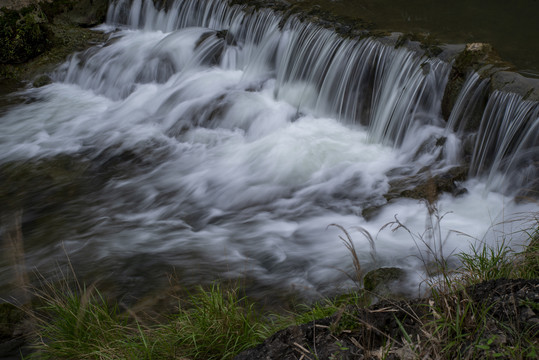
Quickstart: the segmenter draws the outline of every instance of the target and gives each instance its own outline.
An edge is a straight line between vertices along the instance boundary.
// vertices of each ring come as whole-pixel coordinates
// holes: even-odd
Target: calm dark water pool
[[[443,42],[452,43],[477,42],[490,42],[504,59],[513,63],[523,75],[539,77],[539,0],[516,0],[512,1],[500,0],[396,0],[318,0],[294,1],[298,3],[318,4],[340,15],[360,18],[374,23],[378,29],[403,32],[428,32]]]

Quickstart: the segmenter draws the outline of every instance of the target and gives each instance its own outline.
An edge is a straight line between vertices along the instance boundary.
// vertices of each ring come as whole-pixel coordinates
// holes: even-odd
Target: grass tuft
[[[93,287],[71,290],[66,282],[58,286],[46,281],[44,287],[37,292],[37,297],[42,304],[36,312],[38,341],[35,345],[37,352],[31,355],[33,359],[230,359],[243,350],[258,344],[275,330],[260,314],[246,297],[238,296],[239,290],[223,290],[220,285],[214,284],[207,291],[200,287],[186,299],[182,299],[177,312],[170,317],[168,323],[150,326],[144,325],[127,312],[121,312],[116,304],[109,304],[103,295]]]
[[[200,359],[227,359],[232,357],[243,350],[258,344],[271,334],[272,328],[264,324],[264,320],[251,302],[245,297],[240,297],[237,290],[223,290],[219,284],[213,284],[208,291],[199,287],[197,292],[189,297],[187,306],[181,306],[177,314],[173,315],[169,324],[160,329],[161,336],[167,337],[184,356]]]

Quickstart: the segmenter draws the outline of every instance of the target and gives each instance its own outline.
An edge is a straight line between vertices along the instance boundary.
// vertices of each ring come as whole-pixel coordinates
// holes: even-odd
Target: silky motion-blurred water
[[[205,283],[219,279],[246,277],[259,289],[291,291],[309,297],[344,289],[352,284],[342,271],[352,272],[352,261],[333,223],[349,229],[365,268],[394,265],[410,270],[410,283],[417,285],[423,275],[417,251],[426,249],[405,231],[378,230],[396,217],[416,234],[424,233],[428,215],[425,205],[413,199],[392,200],[388,205],[385,197],[391,179],[413,175],[428,166],[434,174],[457,164],[462,143],[456,124],[471,104],[464,93],[447,128],[439,109],[451,65],[436,59],[427,59],[405,49],[395,49],[373,40],[345,40],[328,30],[290,18],[283,25],[279,15],[267,9],[248,13],[223,1],[178,0],[159,11],[150,0],[118,1],[111,4],[106,24],[100,26],[112,36],[107,43],[75,55],[53,74],[53,84],[25,91],[28,102],[11,108],[0,120],[0,162],[24,162],[61,155],[72,156],[92,164],[99,186],[84,194],[86,207],[72,210],[61,237],[41,243],[35,240],[44,235],[27,226],[25,235],[34,239],[26,254],[27,266],[48,269],[66,252],[77,267],[111,277],[133,292],[175,268],[184,283]],[[446,194],[437,203],[441,213],[447,213],[441,224],[445,253],[466,250],[471,242],[496,242],[496,224],[538,209],[532,204],[515,204],[510,195],[490,191],[481,176],[464,184],[469,193],[456,198]],[[505,181],[500,169],[512,168],[503,154],[488,161],[490,151],[478,149],[474,154],[477,176],[488,162],[499,171],[490,174],[490,181]],[[375,237],[376,265],[372,260],[369,242],[355,227],[363,227]],[[445,137],[446,143],[429,151],[423,151],[425,141]],[[363,217],[363,210],[384,205],[378,214],[368,220]],[[485,88],[474,77],[463,92]],[[490,101],[518,101],[510,95],[500,94]],[[537,139],[529,139],[528,152],[537,151]],[[514,231],[520,224],[504,223],[503,230]],[[495,116],[503,124],[510,113]],[[488,138],[486,148],[501,141]],[[507,139],[509,153],[518,153]],[[472,237],[459,236],[451,230],[465,232]],[[112,167],[115,174],[102,177]],[[527,105],[537,112],[537,103]]]

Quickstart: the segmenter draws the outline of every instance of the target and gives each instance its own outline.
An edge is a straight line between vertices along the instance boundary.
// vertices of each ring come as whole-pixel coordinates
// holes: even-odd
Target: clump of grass
[[[539,218],[534,218],[535,224],[530,230],[526,231],[529,241],[524,250],[516,255],[516,267],[517,271],[515,273],[519,277],[532,279],[533,278],[539,278]]]
[[[38,341],[35,345],[36,353],[32,354],[32,358],[41,359],[230,359],[240,352],[259,343],[273,332],[272,324],[265,320],[246,297],[238,296],[239,290],[223,290],[220,285],[214,284],[207,291],[200,286],[187,299],[181,299],[181,305],[165,324],[143,325],[136,316],[128,311],[121,312],[117,304],[110,304],[101,293],[94,288],[77,287],[75,291],[65,283],[59,285],[46,282],[44,287],[37,294],[41,305],[36,313]]]
[[[459,270],[463,277],[462,281],[468,285],[478,283],[484,281],[505,278],[516,278],[533,279],[539,277],[539,220],[535,219],[535,222],[529,230],[523,231],[527,234],[528,242],[522,252],[515,252],[506,242],[506,238],[502,237],[502,241],[494,245],[483,244],[477,247],[472,244],[470,247],[470,252],[457,254],[462,264]]]
[[[505,243],[505,239],[500,243],[490,246],[484,243],[478,247],[472,244],[469,253],[461,253],[457,255],[462,264],[460,270],[464,277],[464,281],[468,284],[473,284],[485,281],[511,277],[514,271],[514,265],[511,259],[512,249]]]
[[[312,304],[300,304],[296,306],[296,310],[285,316],[275,316],[279,319],[276,322],[278,328],[283,328],[292,325],[299,325],[325,318],[344,311],[346,307],[352,305],[360,307],[364,307],[370,305],[370,297],[361,291],[354,291],[331,298],[324,298]]]
[[[364,274],[359,258],[359,254],[356,249],[355,245],[349,232],[342,226],[338,224],[332,224],[328,225],[336,227],[342,231],[345,237],[339,236],[339,238],[343,244],[349,252],[352,258],[352,262],[354,270],[354,275],[346,274],[360,286],[363,280]],[[374,239],[368,231],[362,227],[354,227],[369,241],[370,249],[370,255],[374,263],[376,263],[376,250],[375,243]]]
[[[223,290],[220,285],[215,284],[208,290],[199,288],[197,292],[189,297],[187,306],[180,307],[179,312],[171,317],[169,324],[160,329],[161,335],[169,339],[183,356],[198,359],[226,359],[231,358],[243,350],[258,344],[271,334],[273,328],[265,324],[264,320],[252,303],[248,301],[246,297],[240,297],[237,290]]]
[[[38,339],[33,345],[35,352],[31,354],[30,359],[113,359],[146,358],[141,351],[141,339],[139,330],[129,318],[127,314],[121,311],[117,303],[109,301],[93,286],[88,287],[81,285],[73,275],[74,271],[71,266],[68,272],[58,270],[58,281],[47,280],[38,274],[41,286],[33,290],[36,306],[30,314],[34,320],[36,334]]]
[[[421,319],[422,323],[422,327],[428,336],[424,352],[437,357],[446,358],[475,358],[472,356],[475,349],[473,345],[481,339],[486,327],[488,319],[487,315],[488,309],[485,305],[476,303],[464,292],[457,290],[457,287],[446,287],[443,291],[433,290],[432,299],[429,303],[429,318]],[[452,290],[447,291],[448,288]]]
[[[451,269],[448,265],[447,259],[438,252],[432,250],[436,248],[420,238],[427,247],[428,255],[433,257],[437,265],[436,276],[426,280],[432,295],[427,305],[428,311],[426,316],[414,318],[421,324],[422,347],[414,347],[420,350],[419,357],[450,359],[507,358],[527,358],[537,356],[537,345],[538,328],[534,328],[522,331],[517,323],[499,321],[492,316],[490,306],[472,300],[466,290],[469,286],[486,281],[507,278],[535,279],[539,277],[538,268],[538,244],[539,222],[534,216],[527,232],[529,241],[522,253],[515,252],[508,244],[508,237],[502,236],[501,241],[494,245],[482,244],[478,246],[472,244],[468,253],[457,254],[461,266]],[[438,224],[430,225],[430,229],[438,227],[442,217],[438,217],[435,203],[429,210],[430,218],[434,214]],[[398,227],[405,227],[397,221]],[[443,239],[438,236],[438,242]]]
[[[129,337],[130,330],[122,317],[116,305],[109,305],[103,296],[95,289],[84,289],[80,292],[69,291],[65,292],[61,289],[48,286],[49,293],[41,293],[40,300],[44,305],[37,310],[41,316],[37,317],[38,334],[40,340],[36,347],[38,351],[34,356],[41,359],[95,359],[115,358],[109,353],[112,348],[116,348],[123,338]]]

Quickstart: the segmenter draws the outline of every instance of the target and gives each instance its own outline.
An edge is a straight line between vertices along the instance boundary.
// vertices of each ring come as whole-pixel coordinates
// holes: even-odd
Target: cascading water
[[[340,270],[351,271],[352,263],[333,223],[351,229],[360,225],[376,237],[377,266],[397,265],[410,271],[410,283],[417,284],[422,275],[418,252],[427,248],[406,232],[378,231],[395,216],[414,233],[423,233],[428,214],[424,204],[412,199],[385,200],[391,182],[422,174],[442,172],[459,163],[463,125],[474,107],[470,98],[486,86],[471,75],[446,129],[439,108],[451,66],[437,59],[427,59],[407,49],[395,49],[374,40],[350,40],[291,16],[286,20],[271,10],[244,11],[246,7],[229,5],[226,1],[177,0],[158,10],[151,1],[119,0],[110,6],[106,23],[100,29],[112,32],[109,42],[73,56],[53,74],[55,83],[23,92],[28,102],[8,109],[0,120],[0,164],[6,169],[35,165],[25,176],[33,176],[38,191],[7,179],[25,201],[14,201],[22,210],[27,264],[43,271],[65,256],[63,248],[80,271],[111,280],[130,293],[150,289],[149,281],[167,282],[166,273],[175,270],[184,284],[207,282],[220,278],[246,277],[260,295],[291,291],[307,297],[328,293],[351,286]],[[537,155],[537,110],[537,104],[523,101],[508,94],[495,94],[490,98],[473,155],[472,173],[480,175],[488,171],[506,173],[505,181],[524,184],[520,175],[514,178],[506,175]],[[516,214],[537,211],[533,204],[515,204],[509,196],[487,191],[482,180],[471,180],[464,184],[469,192],[457,198],[443,194],[436,205],[446,215],[441,223],[445,253],[468,250],[470,241],[497,241],[492,227]],[[364,268],[373,268],[368,239],[351,230]],[[510,222],[499,225],[509,232],[522,225]],[[367,221],[362,213],[379,207],[378,213]],[[522,171],[536,175],[536,163]],[[10,281],[7,270],[0,280],[4,286]],[[465,232],[472,238],[459,237],[450,230]],[[491,160],[495,147],[502,149]],[[508,103],[515,107],[501,112]]]
[[[521,188],[535,184],[539,178],[539,103],[531,101],[526,101],[516,94],[498,92],[494,92],[490,98],[484,113],[478,134],[471,165],[472,174],[488,173],[488,181],[492,183],[497,176],[497,189],[507,189],[508,187]]]

